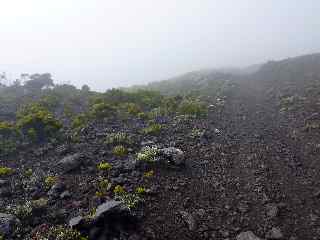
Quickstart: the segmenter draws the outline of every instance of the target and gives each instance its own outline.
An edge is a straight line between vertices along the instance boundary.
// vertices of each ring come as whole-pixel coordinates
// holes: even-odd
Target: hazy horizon
[[[142,0],[138,1],[60,0],[53,1],[37,0],[22,1],[13,0],[1,3],[0,26],[0,72],[6,72],[9,78],[14,79],[22,73],[51,72],[56,82],[69,82],[79,87],[87,83],[92,89],[102,91],[108,88],[140,84],[167,79],[191,71],[208,68],[233,67],[241,67],[273,60],[320,52],[320,33],[317,29],[320,18],[318,13],[320,2],[315,0],[300,1],[296,0],[285,0],[281,1],[267,0],[256,1],[252,0],[230,1],[204,0],[200,2],[181,0],[171,1],[167,0],[159,1]]]

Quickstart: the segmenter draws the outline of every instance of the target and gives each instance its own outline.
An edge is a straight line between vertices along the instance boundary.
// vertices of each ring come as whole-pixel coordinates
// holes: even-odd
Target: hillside
[[[162,82],[150,84],[142,90],[128,92],[115,89],[102,93],[91,92],[87,87],[80,89],[56,85],[50,81],[50,87],[39,86],[38,75],[26,84],[1,88],[0,116],[0,239],[52,240],[119,239],[135,240],[142,239],[224,239],[248,240],[271,239],[298,239],[311,240],[320,238],[320,165],[319,158],[320,122],[319,112],[320,74],[320,54],[315,54],[278,61],[273,61],[248,70],[227,72],[207,71],[194,72]]]

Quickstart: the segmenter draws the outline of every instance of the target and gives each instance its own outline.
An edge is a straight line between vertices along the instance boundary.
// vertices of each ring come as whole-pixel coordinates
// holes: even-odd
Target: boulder
[[[173,147],[167,147],[169,148],[164,148],[160,150],[160,154],[164,159],[166,161],[174,165],[183,165],[185,162],[185,156],[183,151],[177,148]]]
[[[79,168],[82,163],[82,155],[78,153],[71,155],[65,157],[58,162],[58,167],[61,173],[67,173],[78,168]]]
[[[69,220],[69,226],[70,228],[74,228],[78,229],[81,224],[83,223],[84,219],[82,216],[78,216],[76,217],[75,217]]]
[[[111,214],[115,214],[128,211],[125,207],[122,202],[113,200],[111,200],[102,204],[97,207],[94,219],[97,221],[98,220],[107,216]]]

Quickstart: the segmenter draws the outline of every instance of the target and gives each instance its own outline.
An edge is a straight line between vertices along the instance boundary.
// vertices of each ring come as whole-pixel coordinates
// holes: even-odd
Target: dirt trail
[[[273,227],[280,230],[284,239],[320,239],[319,221],[317,217],[320,208],[319,201],[313,197],[312,177],[308,172],[307,159],[301,152],[301,147],[287,137],[287,128],[281,125],[279,112],[276,105],[267,99],[263,93],[244,83],[227,101],[226,106],[219,120],[210,118],[206,124],[211,136],[209,144],[192,147],[184,146],[188,156],[187,169],[180,172],[165,171],[159,174],[159,185],[166,186],[149,209],[147,220],[159,239],[234,239],[238,233],[249,230],[254,232],[257,236],[264,238]],[[181,217],[178,211],[186,211],[197,224],[197,229],[188,229],[188,225]],[[218,129],[222,132],[218,135],[214,129]]]

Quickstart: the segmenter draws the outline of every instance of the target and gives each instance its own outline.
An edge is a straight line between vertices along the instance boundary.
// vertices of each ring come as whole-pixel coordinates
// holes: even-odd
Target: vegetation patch
[[[14,170],[12,168],[6,167],[0,167],[0,177],[5,176],[6,176],[10,175],[14,173]]]
[[[137,155],[137,159],[138,161],[151,162],[155,162],[157,157],[159,153],[159,149],[158,148],[154,146],[150,147],[151,146],[145,146]]]
[[[119,146],[115,146],[113,149],[113,151],[112,151],[115,156],[122,157],[126,156],[128,153],[128,152],[127,148],[122,145],[117,145]]]

